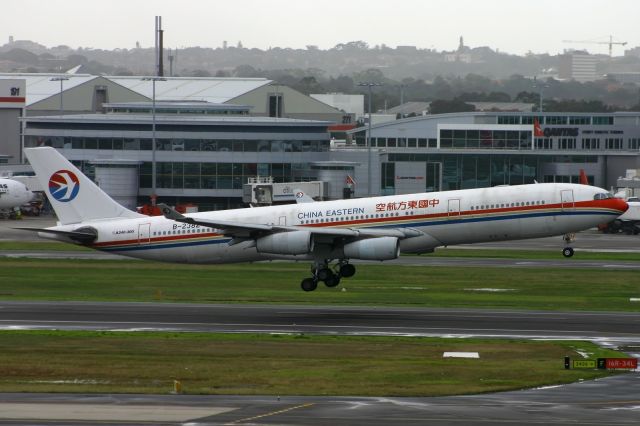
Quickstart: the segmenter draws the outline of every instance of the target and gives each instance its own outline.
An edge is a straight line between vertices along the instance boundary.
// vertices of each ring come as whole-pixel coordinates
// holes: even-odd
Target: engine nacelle
[[[400,250],[398,238],[394,237],[380,237],[376,238],[370,238],[345,244],[343,250],[345,258],[368,260],[390,260],[395,259],[399,256]]]
[[[256,240],[256,250],[261,253],[285,255],[300,255],[307,254],[313,251],[314,243],[313,238],[311,233],[307,231],[294,231],[290,232],[284,232],[268,235]]]

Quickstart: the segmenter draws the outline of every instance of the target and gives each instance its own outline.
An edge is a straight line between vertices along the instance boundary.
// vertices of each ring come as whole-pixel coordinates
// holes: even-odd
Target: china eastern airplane
[[[30,230],[39,232],[42,237],[75,243],[103,251],[143,259],[172,262],[210,264],[280,259],[307,260],[313,263],[311,277],[302,279],[301,286],[304,291],[315,290],[320,280],[330,287],[337,286],[341,279],[353,276],[356,268],[348,261],[355,259],[384,261],[395,259],[402,253],[427,253],[439,246],[562,235],[587,229],[612,220],[626,211],[628,207],[624,201],[597,187],[577,184],[534,184],[318,202],[314,202],[301,191],[295,195],[302,201],[297,204],[182,214],[160,203],[164,216],[151,217],[128,210],[112,199],[52,147],[26,148],[25,152],[59,219],[58,226]],[[574,254],[572,247],[564,247],[563,254],[568,257]]]
[[[14,208],[30,202],[34,198],[34,194],[22,183],[11,179],[0,178],[0,210]]]

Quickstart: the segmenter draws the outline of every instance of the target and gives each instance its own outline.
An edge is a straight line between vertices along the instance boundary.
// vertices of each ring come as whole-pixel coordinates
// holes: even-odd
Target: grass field
[[[309,274],[309,264],[283,262],[222,265],[180,265],[135,261],[0,259],[0,300],[71,300],[224,303],[278,303],[415,306],[557,310],[638,311],[638,303],[630,302],[630,298],[640,297],[640,282],[637,271],[602,269],[542,268],[438,267],[375,265],[359,265],[357,276],[344,280],[340,287],[332,289],[321,286],[314,292],[307,293],[300,290],[299,280]]]
[[[585,342],[546,342],[417,338],[284,335],[252,335],[177,333],[60,332],[52,331],[0,331],[0,392],[90,392],[113,393],[167,393],[173,389],[173,380],[180,379],[185,393],[200,394],[327,395],[396,396],[431,396],[491,392],[594,379],[611,373],[595,370],[563,370],[564,355],[582,359],[576,351],[589,354],[591,358],[621,355]],[[479,352],[480,359],[443,359],[444,351]]]

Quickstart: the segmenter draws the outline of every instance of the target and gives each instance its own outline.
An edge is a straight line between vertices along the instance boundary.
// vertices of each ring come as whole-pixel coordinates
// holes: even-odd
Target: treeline
[[[543,111],[572,112],[604,112],[628,110],[640,111],[640,89],[635,84],[621,84],[613,80],[601,80],[593,82],[560,81],[553,79],[537,81],[516,74],[506,79],[497,80],[475,74],[469,74],[464,77],[436,77],[433,81],[411,78],[405,78],[399,81],[388,78],[379,70],[372,69],[349,76],[327,77],[316,74],[311,70],[306,73],[300,70],[293,72],[285,70],[268,71],[250,70],[245,67],[239,70],[238,76],[259,76],[268,78],[307,94],[316,93],[327,93],[368,94],[368,88],[357,85],[363,82],[374,82],[382,84],[372,89],[372,110],[381,111],[400,104],[401,99],[405,102],[431,102],[431,113],[472,111],[474,107],[465,102],[520,102],[534,104],[534,111],[539,110],[541,95]]]
[[[265,51],[240,47],[217,49],[193,47],[180,50],[173,75],[189,77],[264,77],[307,94],[320,93],[368,94],[368,89],[357,84],[364,82],[381,83],[372,90],[373,111],[387,110],[405,101],[432,102],[432,111],[446,112],[470,110],[472,101],[519,102],[533,103],[538,110],[541,95],[544,111],[604,112],[614,110],[640,110],[640,91],[635,84],[623,84],[611,79],[584,83],[551,79],[536,81],[525,76],[556,65],[557,58],[546,55],[527,55],[523,57],[498,53],[488,48],[464,48],[463,52],[478,62],[473,64],[443,62],[444,53],[426,49],[392,48],[383,45],[371,48],[365,42],[349,42],[325,51],[310,46],[306,49],[288,49],[274,48]],[[67,46],[58,46],[50,49],[36,43],[23,42],[24,49],[11,45],[0,46],[0,70],[7,72],[62,72],[81,64],[81,73],[115,75],[147,75],[152,72],[148,64],[153,64],[153,49],[117,49],[113,51],[90,49],[71,49]],[[604,62],[609,66],[635,67],[640,58],[624,57]],[[165,58],[165,69],[168,76],[169,60]],[[504,76],[508,69],[513,74]]]

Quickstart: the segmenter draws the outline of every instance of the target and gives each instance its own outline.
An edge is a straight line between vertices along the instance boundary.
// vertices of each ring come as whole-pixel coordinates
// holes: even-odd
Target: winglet
[[[162,203],[158,203],[156,206],[160,208],[162,213],[166,219],[177,221],[185,221],[189,219],[166,204]]]
[[[295,193],[296,203],[298,204],[307,203],[311,203],[315,202],[315,200],[300,189],[295,189]]]

